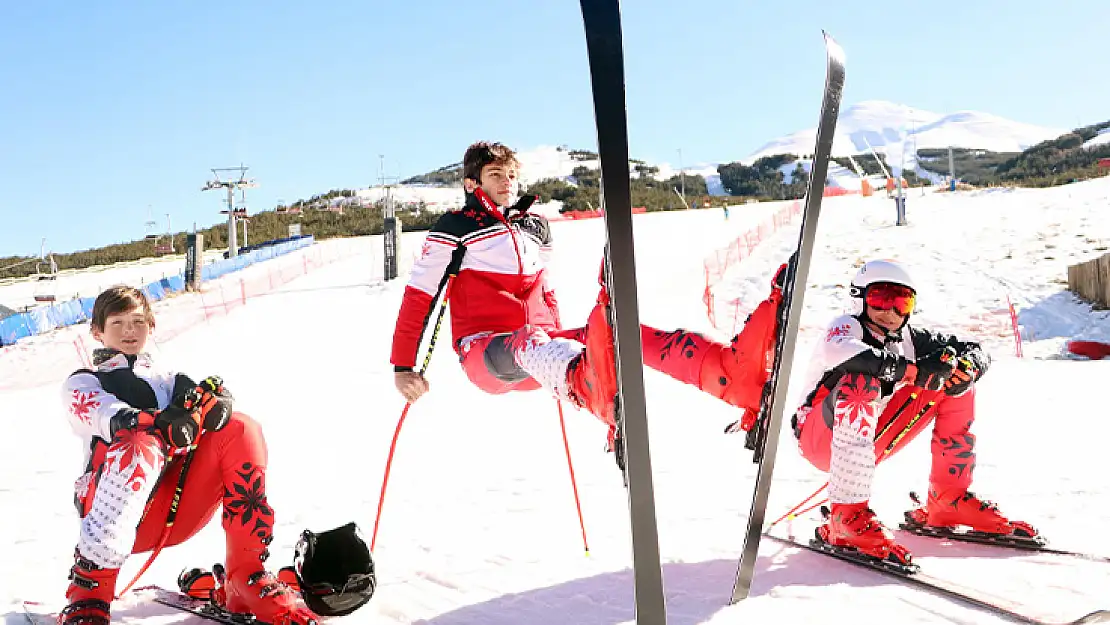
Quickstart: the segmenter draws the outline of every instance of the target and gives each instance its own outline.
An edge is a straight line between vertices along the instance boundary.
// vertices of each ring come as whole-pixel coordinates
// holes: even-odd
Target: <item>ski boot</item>
[[[298,590],[290,587],[273,574],[260,566],[246,566],[241,564],[227,570],[220,566],[214,567],[214,573],[220,585],[214,594],[215,600],[220,607],[229,612],[236,613],[247,613],[255,616],[258,620],[275,625],[318,625],[319,617],[300,603]]]
[[[866,502],[849,504],[832,504],[825,523],[816,529],[817,540],[832,546],[853,549],[864,555],[880,560],[886,560],[902,566],[911,565],[912,556],[908,549],[896,542],[892,533],[877,518]]]
[[[120,569],[110,569],[101,567],[83,557],[79,552],[75,550],[75,563],[69,573],[70,584],[65,595],[69,604],[59,612],[58,625],[110,625],[110,604],[114,597],[116,583]]]
[[[1028,523],[1012,520],[1003,515],[994,503],[980,499],[971,492],[959,487],[943,489],[931,487],[926,505],[906,512],[907,523],[928,527],[953,529],[962,526],[969,528],[973,531],[985,534],[1031,539],[1039,537],[1039,532]]]
[[[614,337],[608,318],[609,297],[603,282],[598,301],[589,316],[586,327],[585,348],[570,363],[567,369],[567,379],[571,397],[579,407],[587,410],[612,428],[616,428],[616,397],[618,390],[616,375]]]

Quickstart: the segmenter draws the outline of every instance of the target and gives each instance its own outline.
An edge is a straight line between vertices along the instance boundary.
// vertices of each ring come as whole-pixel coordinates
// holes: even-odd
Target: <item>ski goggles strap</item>
[[[890,283],[875,283],[867,287],[865,294],[865,301],[868,306],[877,310],[888,310],[892,309],[899,314],[905,316],[913,312],[916,300],[915,292],[908,287],[902,285]]]

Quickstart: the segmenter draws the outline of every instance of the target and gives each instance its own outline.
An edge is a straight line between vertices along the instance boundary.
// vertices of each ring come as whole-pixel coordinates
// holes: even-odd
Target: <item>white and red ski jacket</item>
[[[881,381],[880,414],[895,391],[906,383],[901,381],[909,363],[944,347],[953,347],[960,356],[972,359],[981,371],[985,372],[990,363],[990,357],[977,342],[962,339],[953,335],[916,328],[907,323],[901,330],[883,339],[865,329],[859,318],[852,315],[843,315],[832,320],[810,359],[804,388],[807,394],[802,405],[809,405],[821,385],[831,389],[845,373],[865,373]]]
[[[551,237],[549,224],[544,217],[526,212],[536,198],[529,195],[502,212],[482,190],[468,195],[464,208],[443,214],[428,234],[405,291],[394,331],[391,361],[397,371],[412,370],[416,364],[418,348],[440,291],[452,273],[456,275],[450,288],[449,305],[453,342],[456,352],[467,337],[485,333],[513,332],[527,323],[551,332],[561,327],[555,293],[548,283],[546,268],[551,256]]]
[[[97,350],[95,370],[80,370],[70,375],[62,385],[61,398],[73,432],[83,440],[84,455],[83,466],[88,466],[96,439],[110,444],[120,422],[113,423],[113,418],[124,413],[139,410],[151,412],[167,407],[174,396],[178,374],[157,368],[148,353],[134,356]]]

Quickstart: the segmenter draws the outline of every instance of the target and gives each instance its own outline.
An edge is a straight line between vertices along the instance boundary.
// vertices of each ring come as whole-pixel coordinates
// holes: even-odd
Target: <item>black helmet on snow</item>
[[[317,534],[305,529],[295,548],[295,559],[294,568],[303,599],[310,609],[321,616],[342,616],[352,613],[371,599],[376,587],[376,577],[373,559],[369,549],[359,534],[358,526],[354,522]]]

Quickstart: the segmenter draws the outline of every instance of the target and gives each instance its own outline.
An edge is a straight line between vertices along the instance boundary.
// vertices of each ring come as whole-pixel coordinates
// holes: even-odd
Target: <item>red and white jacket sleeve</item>
[[[897,382],[902,378],[912,357],[908,359],[903,355],[904,341],[890,345],[887,349],[880,349],[872,346],[864,341],[864,329],[859,320],[853,316],[845,315],[834,319],[827,328],[825,338],[818,344],[813,361],[816,369],[826,372],[836,371],[840,373],[863,373],[887,382]]]
[[[113,417],[121,411],[132,407],[112,394],[105,391],[96,376],[90,373],[76,373],[67,378],[62,387],[62,400],[71,426],[75,434],[84,439],[98,437],[106,441],[112,441],[111,421]]]
[[[428,320],[434,308],[435,300],[460,241],[458,237],[433,229],[427,236],[423,245],[421,257],[414,264],[409,282],[404,293],[394,332],[391,356],[391,362],[397,371],[411,370],[415,367],[418,349]]]

